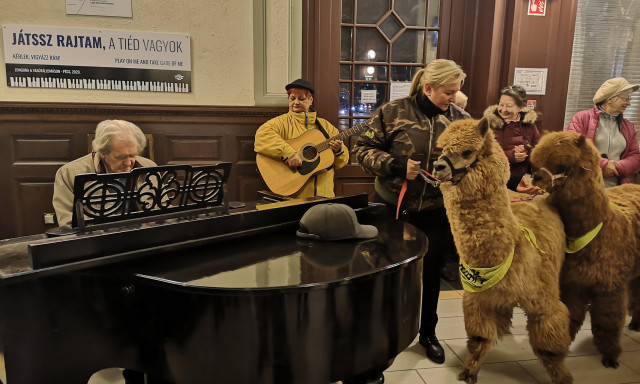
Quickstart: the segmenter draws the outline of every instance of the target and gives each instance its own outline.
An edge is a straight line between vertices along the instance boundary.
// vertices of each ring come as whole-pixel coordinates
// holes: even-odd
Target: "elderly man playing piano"
[[[146,146],[146,139],[142,131],[135,124],[122,120],[105,120],[98,124],[95,133],[95,137],[92,143],[92,152],[61,167],[56,173],[53,198],[53,203],[59,226],[71,225],[72,221],[74,179],[76,175],[86,173],[119,173],[130,172],[133,168],[155,166],[157,165],[152,160],[139,156]]]

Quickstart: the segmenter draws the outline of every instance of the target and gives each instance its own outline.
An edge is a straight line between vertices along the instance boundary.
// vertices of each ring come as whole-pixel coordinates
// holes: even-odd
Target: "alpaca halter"
[[[567,178],[569,174],[565,173],[557,174],[552,174],[547,168],[543,167],[542,167],[538,169],[546,172],[549,176],[551,180],[551,186],[552,188],[555,184],[555,180]],[[591,172],[591,169],[583,166],[581,166],[582,169],[587,172]]]
[[[508,257],[500,264],[496,266],[487,268],[475,268],[469,267],[461,258],[459,268],[462,285],[464,290],[470,292],[482,292],[492,287],[501,281],[508,271],[512,263],[515,251],[515,245]],[[539,248],[539,247],[534,233],[528,227],[520,226],[520,229],[530,244],[542,254],[546,253]]]
[[[448,165],[451,171],[452,180],[454,176],[462,173],[462,176],[456,181],[451,181],[454,185],[459,183],[462,179],[468,172],[470,168],[474,168],[477,164],[479,159],[476,156],[476,158],[473,162],[466,166],[462,168],[455,168],[452,163],[450,159],[445,155],[441,155],[440,159],[444,160]]]
[[[555,180],[567,178],[567,174],[566,173],[558,174],[552,174],[547,168],[543,167],[539,168],[539,169],[547,173],[549,176],[551,180],[551,186],[552,188],[555,184]]]

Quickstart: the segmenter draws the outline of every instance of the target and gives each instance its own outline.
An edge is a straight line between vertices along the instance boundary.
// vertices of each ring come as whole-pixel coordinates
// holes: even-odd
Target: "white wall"
[[[4,60],[4,46],[0,51],[0,101],[45,102],[71,102],[198,105],[254,105],[254,62],[254,9],[252,0],[133,0],[133,18],[66,15],[64,0],[32,0],[17,2],[1,0],[0,24],[123,30],[166,33],[189,33],[191,40],[192,92],[186,94],[157,92],[23,88],[7,87]],[[292,73],[285,63],[289,53],[290,29],[281,25],[289,22],[289,15],[282,10],[287,8],[292,0],[265,0],[266,25],[270,25],[268,40],[274,44],[265,51],[267,65],[257,69],[263,72],[270,90],[280,84],[281,90]]]

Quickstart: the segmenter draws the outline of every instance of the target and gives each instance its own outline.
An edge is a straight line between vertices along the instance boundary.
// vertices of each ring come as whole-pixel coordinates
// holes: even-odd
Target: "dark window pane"
[[[381,17],[389,10],[389,4],[390,0],[357,0],[357,12],[356,23],[361,24],[376,24]]]
[[[435,1],[431,0],[433,1],[429,1],[429,21],[428,26],[431,27],[436,27],[436,28],[440,27],[439,22],[440,5],[440,1]]]
[[[387,66],[360,65],[356,65],[355,70],[355,80],[366,80],[383,81],[387,81]]]
[[[344,65],[340,65],[340,80],[351,80],[351,65],[346,65],[342,64]]]
[[[355,61],[387,62],[388,58],[388,43],[382,37],[377,29],[373,28],[356,28],[356,44]]]
[[[353,27],[341,27],[341,61],[349,61],[353,60],[352,57],[352,41]]]
[[[350,115],[349,110],[351,103],[351,94],[350,90],[351,88],[350,83],[340,83],[339,111],[339,116],[346,116]]]
[[[397,20],[393,14],[390,14],[380,25],[381,30],[383,31],[389,40],[391,40],[403,27]]]
[[[379,106],[385,102],[386,94],[387,84],[357,83],[354,86],[354,100],[352,108],[352,116],[370,116]]]
[[[342,132],[350,128],[350,120],[348,119],[339,119],[339,123],[337,128],[338,128],[340,132]]]
[[[342,0],[342,23],[353,23],[353,22],[354,0]]]
[[[391,66],[390,80],[392,81],[405,82],[409,82],[413,80],[414,75],[423,67],[417,66]]]
[[[427,47],[426,62],[429,63],[437,58],[438,38],[438,31],[429,31],[427,34]]]
[[[418,1],[414,0],[395,0],[394,8],[397,13],[405,24],[409,26],[419,26],[424,27],[425,25],[427,0]],[[429,3],[439,3],[439,1],[429,1]]]
[[[425,32],[422,30],[405,30],[393,44],[392,49],[392,62],[421,63],[423,59],[424,41]]]

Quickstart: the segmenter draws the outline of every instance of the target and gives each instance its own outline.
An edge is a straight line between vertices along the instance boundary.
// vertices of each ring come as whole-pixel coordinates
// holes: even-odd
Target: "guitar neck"
[[[316,145],[315,147],[318,152],[321,152],[329,148],[329,142],[332,140],[343,140],[366,129],[367,128],[365,124],[361,123],[349,129],[344,131],[339,134],[328,139]]]

